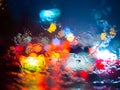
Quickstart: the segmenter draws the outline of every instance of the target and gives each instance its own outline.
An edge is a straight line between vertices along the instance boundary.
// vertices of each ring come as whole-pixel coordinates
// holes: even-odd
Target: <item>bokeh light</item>
[[[61,13],[59,9],[55,8],[51,9],[45,10],[40,11],[39,16],[42,22],[48,23],[52,22],[56,22],[56,21],[60,15]]]

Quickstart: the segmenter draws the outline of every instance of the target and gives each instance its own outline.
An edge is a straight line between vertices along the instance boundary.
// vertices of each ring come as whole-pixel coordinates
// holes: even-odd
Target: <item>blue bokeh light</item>
[[[47,22],[51,22],[49,23],[54,22],[56,22],[61,13],[60,14],[60,10],[56,8],[52,9],[44,10],[40,11],[39,16],[41,20],[41,21],[46,23]]]
[[[65,36],[69,34],[71,34],[71,29],[67,27],[63,29],[63,32]]]
[[[57,38],[55,38],[52,40],[52,44],[56,45],[60,45],[60,40]]]

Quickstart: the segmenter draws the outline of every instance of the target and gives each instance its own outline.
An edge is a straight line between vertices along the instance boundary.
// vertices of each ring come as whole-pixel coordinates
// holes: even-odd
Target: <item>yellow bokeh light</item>
[[[72,42],[74,40],[75,36],[71,33],[72,34],[68,34],[67,33],[66,38],[69,42]]]
[[[51,57],[52,59],[56,59],[60,58],[60,54],[56,52],[52,52]]]
[[[110,28],[110,33],[109,31],[110,35],[115,36],[116,34],[116,32],[114,28]]]
[[[53,32],[56,30],[56,24],[55,23],[51,23],[49,29],[48,27],[48,32],[52,33]]]
[[[100,36],[101,40],[105,40],[107,36],[106,32],[103,32],[103,34],[102,32]]]
[[[36,58],[39,60],[39,66],[43,66],[43,68],[46,64],[45,58],[44,55],[40,54],[42,55],[40,55]]]
[[[39,62],[36,58],[32,57],[28,57],[26,61],[27,63],[28,64],[32,66],[38,66],[38,62]]]
[[[46,65],[46,60],[43,54],[38,55],[34,53],[31,53],[30,56],[26,57],[27,56],[21,56],[19,59],[24,70],[25,69],[35,71],[45,70],[43,69],[47,68]]]

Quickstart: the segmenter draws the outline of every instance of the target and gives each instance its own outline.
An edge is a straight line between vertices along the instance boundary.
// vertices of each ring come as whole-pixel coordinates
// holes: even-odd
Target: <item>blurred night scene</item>
[[[59,0],[0,0],[0,90],[120,90],[120,4],[119,6],[120,0]]]

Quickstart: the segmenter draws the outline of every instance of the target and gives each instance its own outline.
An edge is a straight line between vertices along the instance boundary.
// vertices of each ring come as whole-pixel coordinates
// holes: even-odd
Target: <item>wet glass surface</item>
[[[119,26],[120,20],[119,16],[120,16],[119,0],[93,0],[91,3],[90,0],[67,0],[69,1],[61,0],[0,0],[0,62],[0,90],[120,90],[120,33]]]
[[[21,70],[20,67],[16,66],[1,66],[0,73],[1,73],[0,80],[0,86],[1,90],[120,90],[120,80],[119,82],[109,83],[104,83],[105,80],[100,81],[96,81],[97,79],[95,81],[96,76],[92,74],[90,75],[89,76],[89,77],[92,82],[87,82],[80,78],[81,77],[76,77],[72,78],[72,76],[68,76],[70,75],[65,72],[61,75],[61,73],[56,71],[54,72],[55,71],[38,72],[32,72],[25,70]]]

